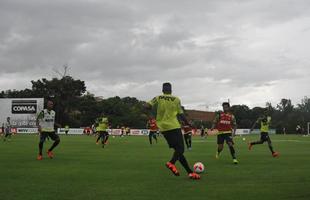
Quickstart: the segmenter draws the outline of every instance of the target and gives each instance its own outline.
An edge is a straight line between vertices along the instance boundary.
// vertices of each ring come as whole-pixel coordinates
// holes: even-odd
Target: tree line
[[[87,91],[84,81],[74,79],[70,76],[64,76],[61,78],[54,78],[50,80],[43,78],[39,80],[31,81],[32,87],[22,90],[8,90],[0,92],[0,98],[41,98],[54,100],[55,110],[57,114],[56,121],[63,126],[68,125],[71,127],[84,127],[89,126],[94,123],[95,119],[104,114],[110,119],[112,127],[128,126],[138,128],[144,128],[147,120],[147,115],[142,104],[146,103],[133,97],[127,97],[121,98],[117,96],[104,99],[96,97]],[[310,121],[310,98],[304,97],[299,104],[293,105],[290,99],[283,98],[278,104],[274,106],[270,103],[266,103],[266,108],[258,107],[250,108],[246,105],[233,105],[231,109],[237,120],[238,128],[250,128],[259,116],[267,109],[272,118],[272,127],[276,129],[278,133],[282,133],[285,127],[286,133],[295,133],[296,126],[299,125],[305,129]],[[195,126],[199,126],[199,122],[195,122]]]

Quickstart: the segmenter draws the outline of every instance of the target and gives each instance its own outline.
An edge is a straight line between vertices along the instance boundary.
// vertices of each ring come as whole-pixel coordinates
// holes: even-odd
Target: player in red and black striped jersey
[[[150,119],[148,121],[146,126],[149,130],[149,141],[152,146],[152,138],[154,138],[157,144],[158,141],[157,140],[156,134],[157,136],[158,128],[156,123],[156,119],[152,117],[150,117]]]
[[[190,125],[182,124],[182,129],[185,142],[188,150],[191,150],[192,148],[192,126]]]

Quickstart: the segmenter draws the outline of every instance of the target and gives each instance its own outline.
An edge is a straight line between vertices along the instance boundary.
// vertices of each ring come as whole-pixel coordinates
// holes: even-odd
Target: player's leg
[[[220,134],[218,135],[217,136],[217,146],[218,144],[217,148],[216,157],[215,155],[216,159],[218,159],[220,154],[222,151],[224,147],[224,141],[225,141],[223,136],[224,135]]]
[[[99,144],[99,140],[101,139],[101,131],[98,131],[97,134],[98,136],[96,140],[96,144]]]
[[[234,144],[232,136],[229,134],[228,133],[225,137],[226,142],[229,148],[231,155],[233,159],[233,163],[235,164],[238,164],[238,160],[236,158]]]
[[[253,142],[248,143],[248,149],[251,150],[253,146],[259,144],[263,144],[265,142],[264,133],[261,133],[260,140]]]
[[[189,165],[185,156],[184,155],[184,145],[183,136],[181,130],[182,129],[176,129],[175,135],[176,143],[174,147],[175,150],[174,157],[178,157],[178,159],[181,164],[186,171],[187,171],[189,178],[194,179],[200,179],[200,177],[198,174],[194,173],[193,172]]]
[[[176,176],[179,176],[179,173],[175,165],[175,164],[178,159],[178,155],[174,152],[172,157],[170,161],[166,163],[166,167]],[[169,146],[169,148],[174,148],[175,142],[175,140],[173,136],[171,131],[166,131],[162,132],[162,133],[167,142]]]
[[[157,133],[155,132],[153,134],[153,138],[155,139],[156,143],[158,142],[156,134],[157,136]]]
[[[175,149],[175,153],[178,154],[178,159],[181,164],[186,171],[187,171],[189,178],[194,179],[200,179],[200,176],[192,171],[192,170],[189,165],[185,156],[184,155],[184,145],[183,136],[181,130],[182,129],[176,129],[176,134],[175,132],[176,138],[176,145],[174,149]]]
[[[148,136],[149,138],[149,142],[151,146],[152,144],[152,137],[153,133],[154,132],[150,131]]]
[[[191,148],[190,147],[189,140],[189,135],[188,134],[184,134],[184,138],[186,145],[187,149]]]
[[[109,134],[108,132],[105,132],[105,135],[104,144],[108,144]]]
[[[266,140],[268,144],[268,146],[271,152],[273,157],[278,157],[279,155],[279,153],[275,151],[274,151],[271,140],[267,132],[266,136]]]
[[[48,135],[54,142],[50,148],[48,149],[47,154],[48,152],[48,157],[51,158],[55,157],[54,156],[53,152],[52,152],[55,147],[59,145],[60,141],[60,137],[54,132],[50,132],[52,133],[48,133]]]
[[[101,138],[101,143],[103,149],[105,145],[105,141],[104,143],[106,137],[104,132],[102,132],[101,134],[100,132]]]
[[[42,160],[42,154],[43,146],[47,136],[47,133],[43,132],[40,133],[39,149],[39,153],[37,158],[38,160]]]

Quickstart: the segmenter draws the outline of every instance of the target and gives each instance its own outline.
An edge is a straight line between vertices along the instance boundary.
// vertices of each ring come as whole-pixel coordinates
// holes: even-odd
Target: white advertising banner
[[[6,122],[7,117],[11,117],[11,123],[12,127],[23,127],[28,128],[35,127],[36,125],[36,117],[39,112],[43,109],[44,105],[44,99],[42,98],[0,98],[0,121],[1,125]]]
[[[70,128],[67,134],[72,135],[80,135],[84,134],[84,129],[82,128]],[[58,134],[66,134],[66,130],[63,128],[58,128],[57,131]]]
[[[260,134],[260,129],[255,129],[251,132],[250,133],[250,129],[236,129],[236,135],[241,135],[256,134]],[[276,132],[276,130],[274,129],[270,129],[268,133],[271,134],[275,134]]]

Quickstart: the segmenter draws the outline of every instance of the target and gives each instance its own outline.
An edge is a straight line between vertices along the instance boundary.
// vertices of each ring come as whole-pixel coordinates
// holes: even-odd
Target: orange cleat
[[[248,143],[248,149],[251,150],[252,150],[253,145],[250,143]]]
[[[279,157],[279,153],[278,152],[274,152],[273,154],[272,152],[272,156],[275,157]]]
[[[193,172],[191,173],[189,173],[188,176],[190,179],[199,180],[200,179],[200,175],[196,174],[198,173]]]
[[[38,155],[37,158],[37,160],[43,160],[43,156],[42,155]]]
[[[171,170],[171,171],[175,176],[179,176],[180,175],[175,165],[169,162],[167,162],[166,165],[167,168]]]
[[[54,156],[53,152],[51,151],[47,151],[47,154],[50,159],[52,159]]]

